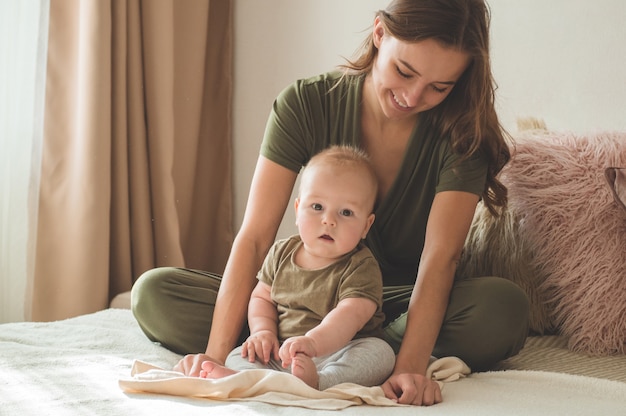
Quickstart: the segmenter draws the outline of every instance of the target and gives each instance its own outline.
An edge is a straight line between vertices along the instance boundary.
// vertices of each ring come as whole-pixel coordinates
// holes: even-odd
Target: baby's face
[[[351,251],[366,235],[374,219],[372,210],[375,193],[369,181],[363,179],[363,173],[359,171],[341,170],[322,166],[313,167],[302,180],[300,196],[296,202],[296,223],[305,248],[309,255],[330,260],[335,259]]]

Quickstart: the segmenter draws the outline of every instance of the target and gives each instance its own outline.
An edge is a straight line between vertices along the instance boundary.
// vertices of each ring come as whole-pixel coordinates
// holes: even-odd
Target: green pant
[[[524,344],[528,331],[529,304],[525,293],[511,281],[496,277],[481,277],[455,281],[442,327],[432,354],[437,357],[456,356],[466,362],[473,371],[487,370],[499,361],[517,354]],[[132,290],[132,310],[141,328],[150,339],[179,354],[205,352],[215,302],[221,279],[220,275],[192,270],[167,267],[149,270],[138,279]],[[406,326],[406,313],[413,286],[385,287],[383,311],[392,319],[385,328],[387,340],[397,352]],[[248,335],[242,334],[241,341]]]

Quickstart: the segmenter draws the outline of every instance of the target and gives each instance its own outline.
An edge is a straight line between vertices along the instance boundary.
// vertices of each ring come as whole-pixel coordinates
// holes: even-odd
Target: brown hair
[[[484,0],[392,0],[386,9],[376,13],[387,33],[402,41],[417,42],[432,38],[443,46],[457,49],[470,55],[470,63],[446,99],[433,108],[420,115],[434,125],[442,134],[450,137],[453,150],[466,159],[479,149],[488,160],[487,180],[482,196],[484,203],[492,214],[498,214],[497,207],[507,206],[507,188],[497,179],[497,175],[511,157],[507,142],[508,135],[499,123],[494,104],[496,86],[492,76],[489,54],[489,31],[490,15],[488,7]],[[370,72],[378,51],[370,34],[363,43],[356,58],[341,66],[348,73],[364,74]]]

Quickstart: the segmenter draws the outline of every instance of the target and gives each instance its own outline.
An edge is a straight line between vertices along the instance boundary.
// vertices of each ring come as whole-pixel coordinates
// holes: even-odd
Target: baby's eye
[[[322,210],[322,205],[318,203],[313,203],[311,206],[312,209],[316,211],[318,211]]]
[[[348,209],[344,209],[340,211],[340,215],[347,217],[349,217],[353,215],[353,211]]]

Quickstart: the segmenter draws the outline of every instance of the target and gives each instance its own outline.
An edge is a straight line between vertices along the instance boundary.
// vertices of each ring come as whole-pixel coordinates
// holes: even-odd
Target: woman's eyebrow
[[[421,73],[414,68],[407,62],[401,59],[398,60],[411,71],[417,75],[422,77]],[[433,83],[440,84],[453,85],[457,82],[453,81],[434,81]]]

